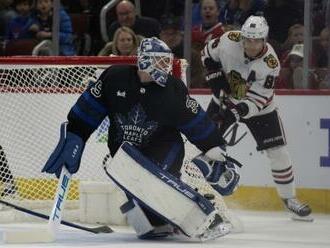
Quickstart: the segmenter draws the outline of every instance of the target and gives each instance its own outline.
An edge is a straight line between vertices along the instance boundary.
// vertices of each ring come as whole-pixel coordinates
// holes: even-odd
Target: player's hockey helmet
[[[263,16],[254,16],[252,15],[246,20],[241,29],[242,35],[243,37],[253,39],[266,39],[268,35],[269,27],[266,20]]]
[[[170,48],[166,44],[166,43],[162,41],[155,37],[150,38],[144,38],[141,42],[137,52],[137,61],[138,69],[141,71],[147,72],[157,84],[164,87],[167,81],[168,75],[172,71],[173,59],[173,54]]]

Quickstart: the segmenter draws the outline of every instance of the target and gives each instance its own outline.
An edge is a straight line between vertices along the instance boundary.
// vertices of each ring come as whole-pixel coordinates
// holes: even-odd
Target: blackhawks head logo
[[[232,31],[234,32],[229,32],[228,37],[229,39],[233,41],[238,42],[241,40],[241,34],[238,32],[236,32]]]
[[[265,63],[266,61],[267,66],[271,68],[272,69],[276,68],[278,66],[278,62],[276,58],[271,54],[267,55],[264,59]]]

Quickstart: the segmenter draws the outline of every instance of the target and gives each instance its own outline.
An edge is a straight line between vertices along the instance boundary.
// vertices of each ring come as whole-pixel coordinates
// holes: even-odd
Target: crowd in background
[[[81,55],[115,56],[120,55],[134,55],[142,38],[156,36],[166,42],[177,58],[183,58],[184,1],[166,0],[156,0],[157,4],[152,0],[141,0],[141,16],[137,16],[134,1],[120,1],[107,16],[107,34],[110,40],[106,43],[102,38],[100,30],[100,12],[102,8],[110,0],[62,0],[59,16],[59,54],[64,56]],[[230,30],[239,30],[244,21],[251,15],[264,15],[270,27],[268,41],[274,48],[280,60],[282,69],[275,88],[302,88],[304,49],[304,0],[202,0],[193,1],[192,12],[192,41],[191,60],[192,74],[191,87],[198,88],[208,87],[205,82],[200,57],[200,51],[208,40],[218,37]],[[2,55],[20,55],[31,54],[31,49],[41,41],[51,39],[52,35],[52,0],[0,0],[0,31],[1,51]],[[330,48],[329,5],[329,0],[313,0],[311,20],[311,29],[312,39],[309,65],[310,69],[308,76],[308,88],[314,89],[323,88],[330,88],[329,55]],[[38,55],[51,55],[51,50],[44,50]]]

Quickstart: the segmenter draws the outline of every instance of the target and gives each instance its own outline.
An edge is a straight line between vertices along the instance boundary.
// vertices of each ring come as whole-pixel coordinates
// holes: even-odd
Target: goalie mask
[[[173,54],[170,48],[162,41],[154,37],[150,38],[146,38],[142,40],[137,52],[137,57],[138,69],[149,74],[154,81],[160,86],[165,87],[167,81],[168,75],[172,71],[173,59]]]

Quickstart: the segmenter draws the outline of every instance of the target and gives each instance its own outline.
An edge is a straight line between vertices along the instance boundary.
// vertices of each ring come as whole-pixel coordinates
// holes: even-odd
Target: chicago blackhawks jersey
[[[274,96],[274,85],[280,71],[280,64],[277,56],[271,45],[267,43],[260,55],[254,59],[248,58],[244,52],[242,41],[242,36],[240,31],[231,31],[227,32],[219,38],[209,41],[202,52],[202,59],[204,64],[205,60],[208,59],[218,63],[221,69],[221,73],[224,73],[226,80],[229,85],[229,99],[234,105],[244,101],[249,107],[249,113],[245,118],[251,117],[255,115],[259,115],[271,112],[274,108],[273,98]]]

